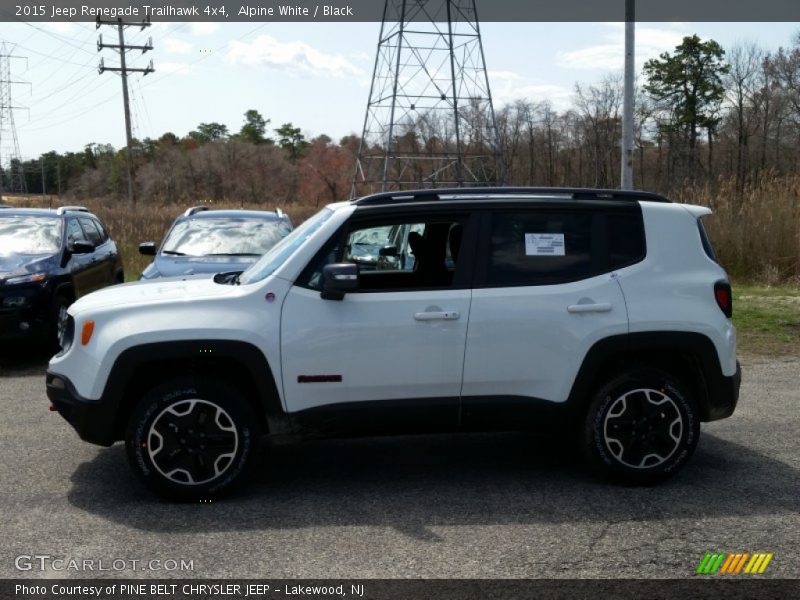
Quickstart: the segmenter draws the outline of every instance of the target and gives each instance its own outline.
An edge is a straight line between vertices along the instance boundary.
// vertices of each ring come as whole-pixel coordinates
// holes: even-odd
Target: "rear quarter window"
[[[702,245],[705,252],[708,257],[715,262],[718,262],[717,257],[709,238],[702,219],[698,218],[697,223],[699,233]]]
[[[609,265],[611,269],[617,269],[634,264],[644,259],[646,252],[646,246],[642,220],[639,214],[628,213],[624,214],[611,214],[607,215],[608,233],[608,253]]]

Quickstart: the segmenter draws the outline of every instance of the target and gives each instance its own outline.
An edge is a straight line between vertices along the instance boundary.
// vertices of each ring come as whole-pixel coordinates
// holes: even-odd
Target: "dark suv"
[[[22,339],[45,333],[56,348],[66,319],[67,307],[76,299],[88,293],[124,280],[123,268],[117,247],[98,218],[82,207],[66,206],[56,210],[24,208],[5,206],[0,209],[0,340]]]

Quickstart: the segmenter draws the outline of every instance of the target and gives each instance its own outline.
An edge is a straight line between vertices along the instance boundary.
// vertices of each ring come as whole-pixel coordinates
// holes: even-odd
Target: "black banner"
[[[454,580],[277,580],[263,579],[241,580],[118,580],[108,579],[84,580],[3,580],[0,584],[0,597],[4,599],[33,600],[276,600],[386,600],[390,599],[437,600],[464,600],[468,599],[505,600],[527,599],[560,600],[586,599],[631,600],[773,599],[788,600],[799,597],[800,581],[783,579],[737,578],[698,578],[679,580]]]
[[[362,22],[381,21],[386,8],[389,15],[404,14],[406,19],[413,21],[436,20],[444,21],[448,6],[453,17],[459,20],[473,20],[472,0],[407,0],[405,13],[401,13],[403,0],[329,0],[325,2],[310,0],[136,0],[63,0],[46,2],[41,0],[4,0],[0,13],[0,21],[94,21],[98,18],[140,21],[148,18],[154,21],[277,22]],[[644,22],[800,22],[800,2],[795,0],[636,0],[636,20]],[[478,19],[489,22],[593,22],[625,20],[625,0],[474,0]]]

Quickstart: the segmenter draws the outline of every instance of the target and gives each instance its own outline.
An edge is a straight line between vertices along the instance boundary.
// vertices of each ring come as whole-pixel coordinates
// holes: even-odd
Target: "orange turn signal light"
[[[89,343],[93,334],[95,325],[94,321],[90,320],[83,323],[82,329],[81,340],[81,344],[85,346]]]

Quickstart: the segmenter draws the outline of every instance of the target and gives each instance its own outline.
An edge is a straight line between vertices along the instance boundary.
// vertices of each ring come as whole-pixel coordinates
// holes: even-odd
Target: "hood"
[[[227,297],[234,295],[241,295],[243,288],[238,286],[218,284],[209,278],[194,278],[157,279],[152,281],[142,281],[111,286],[82,297],[71,306],[69,312],[74,315],[89,311],[112,307],[140,306],[145,304],[164,303],[173,303]]]
[[[146,272],[149,277],[173,277],[182,275],[211,274],[228,271],[242,271],[246,269],[261,257],[255,256],[250,257],[242,256],[213,256],[191,257],[178,257],[159,255]],[[155,272],[151,273],[150,268],[155,268]]]
[[[41,272],[51,272],[54,268],[57,255],[36,255],[12,254],[10,255],[0,255],[0,281],[13,277]]]

